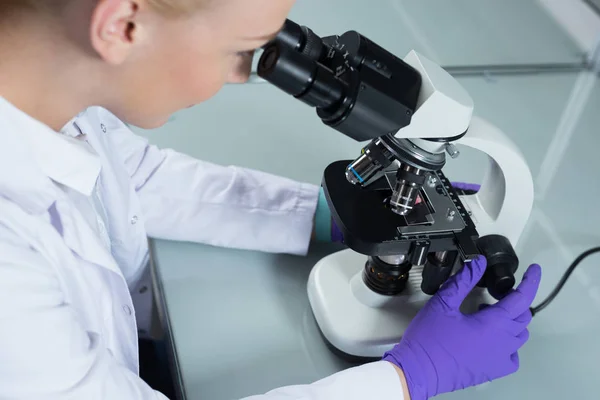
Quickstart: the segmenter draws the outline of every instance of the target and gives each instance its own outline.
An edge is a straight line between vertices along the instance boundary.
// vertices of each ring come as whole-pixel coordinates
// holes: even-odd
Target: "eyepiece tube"
[[[299,96],[306,92],[312,84],[316,73],[316,63],[300,54],[277,43],[274,43],[265,48],[259,61],[257,71],[259,76],[268,81],[285,92],[295,97]]]
[[[304,45],[306,38],[305,33],[300,25],[288,19],[287,19],[284,24],[283,28],[281,30],[277,35],[275,40],[279,42],[284,46],[297,51],[301,49]]]
[[[305,26],[301,26],[294,22],[288,19],[286,20],[282,29],[278,34],[274,41],[284,47],[294,51],[299,52],[316,61],[320,59],[323,53],[325,46],[321,38],[309,28]]]
[[[334,76],[331,72],[315,61],[303,54],[288,48],[279,43],[275,42],[265,48],[259,61],[257,73],[262,78],[289,94],[315,108],[327,109],[339,103],[344,99],[346,91],[346,84]]]

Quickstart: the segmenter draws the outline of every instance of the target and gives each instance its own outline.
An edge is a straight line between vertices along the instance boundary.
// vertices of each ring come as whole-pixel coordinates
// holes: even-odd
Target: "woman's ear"
[[[143,0],[98,0],[94,10],[92,14],[90,27],[91,43],[94,49],[102,59],[111,64],[116,65],[123,63],[131,53],[133,48],[142,38],[142,27],[140,21],[139,15]]]

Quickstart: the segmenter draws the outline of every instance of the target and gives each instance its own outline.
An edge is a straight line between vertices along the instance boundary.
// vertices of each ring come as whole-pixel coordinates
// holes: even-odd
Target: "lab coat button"
[[[123,309],[126,315],[131,316],[132,312],[131,308],[127,305],[125,305],[124,304]]]
[[[107,129],[105,125],[103,124],[100,125],[100,126],[103,133],[106,133],[107,131]]]
[[[137,223],[138,219],[138,218],[135,214],[131,219],[131,224],[134,225]]]

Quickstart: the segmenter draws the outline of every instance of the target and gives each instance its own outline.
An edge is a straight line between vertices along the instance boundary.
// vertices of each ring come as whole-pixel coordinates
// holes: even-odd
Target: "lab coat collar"
[[[53,182],[58,182],[86,194],[91,193],[100,171],[99,157],[86,150],[82,143],[73,142],[79,140],[68,137],[74,132],[69,132],[65,135],[56,132],[25,114],[0,97],[0,197],[6,198],[29,213],[35,215],[44,214],[54,205],[61,218],[64,239],[68,246],[82,258],[111,270],[120,275],[121,271],[110,253],[106,250],[97,236],[83,220],[75,215],[77,211],[64,202],[64,196]]]
[[[68,131],[74,129],[71,121],[65,128],[67,134],[59,133],[29,116],[4,99],[0,96],[0,166],[0,189],[5,194],[30,208],[39,211],[47,210],[55,199],[50,194],[54,190],[46,190],[53,181],[71,188],[85,195],[91,194],[100,173],[101,165],[99,157],[80,140],[72,137],[74,135]]]

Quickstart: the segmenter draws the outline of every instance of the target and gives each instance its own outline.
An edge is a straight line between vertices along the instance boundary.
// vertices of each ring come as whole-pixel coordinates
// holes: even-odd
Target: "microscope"
[[[465,312],[476,309],[479,304],[500,299],[514,287],[519,261],[514,249],[529,217],[533,203],[533,180],[527,164],[518,148],[503,132],[483,119],[473,116],[474,102],[461,85],[441,67],[414,51],[400,59],[356,31],[321,38],[310,29],[287,20],[277,37],[265,46],[258,62],[258,76],[313,108],[324,124],[365,145],[356,159],[332,162],[324,172],[322,186],[335,222],[342,232],[347,249],[327,256],[313,267],[308,282],[308,295],[314,316],[325,339],[340,353],[363,359],[379,358],[401,340],[403,333],[419,310],[450,276],[475,257],[485,255],[488,264],[485,275],[463,305]],[[477,193],[456,190],[442,171],[448,160],[459,157],[459,146],[468,146],[488,155],[487,172]]]

